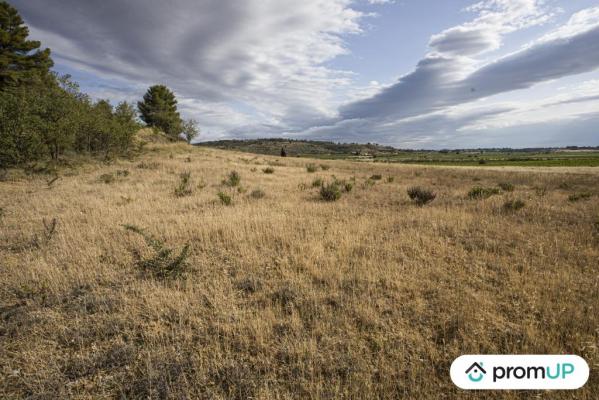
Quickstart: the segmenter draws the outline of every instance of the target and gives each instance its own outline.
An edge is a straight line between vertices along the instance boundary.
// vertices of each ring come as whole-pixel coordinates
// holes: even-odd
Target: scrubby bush
[[[138,164],[137,163],[137,168],[142,169],[147,169],[151,170],[158,169],[160,166],[161,165],[157,162],[149,162],[143,161]]]
[[[345,182],[343,186],[344,190],[349,193],[350,192],[352,191],[354,184],[351,182]]]
[[[490,197],[493,195],[499,194],[499,189],[495,188],[486,188],[478,186],[476,186],[471,189],[468,193],[468,197],[471,199],[485,199]]]
[[[222,204],[228,206],[232,204],[232,197],[226,193],[225,193],[221,191],[217,195],[220,200]]]
[[[185,273],[188,269],[187,259],[189,256],[190,245],[186,243],[178,255],[173,254],[175,249],[167,248],[163,242],[148,234],[142,229],[132,225],[124,225],[124,229],[138,234],[142,236],[148,246],[153,249],[154,255],[148,258],[142,258],[139,252],[135,251],[133,256],[137,259],[136,263],[143,271],[148,273],[157,278],[165,279],[166,278],[176,278]]]
[[[513,199],[507,201],[503,204],[502,209],[507,212],[511,212],[516,211],[521,209],[525,206],[525,202],[523,200],[519,199]]]
[[[370,179],[374,181],[377,181],[382,179],[382,175],[378,174],[375,174],[371,176]]]
[[[192,194],[191,183],[191,173],[189,172],[184,172],[179,175],[180,179],[178,184],[175,188],[175,195],[178,197],[182,197],[187,196]]]
[[[321,187],[320,192],[320,196],[322,200],[330,202],[338,200],[341,196],[341,191],[338,184],[334,182],[333,183],[325,184]]]
[[[259,189],[254,189],[250,194],[251,197],[255,199],[260,199],[264,197],[265,197],[265,193],[263,190]]]
[[[317,168],[316,164],[312,163],[310,163],[306,165],[306,168],[307,172],[312,173],[316,172],[318,168]]]
[[[98,179],[102,182],[106,184],[109,184],[115,181],[115,177],[114,175],[110,173],[108,173],[100,175]]]
[[[268,174],[273,174],[275,172],[274,168],[270,167],[269,167],[262,169],[263,173]]]
[[[312,183],[312,187],[322,187],[324,183],[323,179],[321,178],[315,178]]]
[[[580,200],[586,200],[590,198],[591,197],[591,193],[587,192],[580,192],[582,193],[577,193],[571,194],[568,198],[569,201],[572,202],[576,202]]]
[[[502,182],[498,184],[498,185],[500,189],[506,192],[510,192],[514,191],[515,188],[514,185],[508,182]]]
[[[436,198],[436,193],[430,190],[419,187],[412,187],[407,190],[408,197],[417,204],[421,206],[426,204],[432,201]]]
[[[223,181],[223,185],[224,184],[231,187],[235,187],[239,185],[241,181],[241,177],[239,173],[236,171],[231,171]]]

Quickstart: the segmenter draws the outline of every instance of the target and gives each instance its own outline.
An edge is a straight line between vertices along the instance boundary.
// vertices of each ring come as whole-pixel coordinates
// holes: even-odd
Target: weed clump
[[[326,171],[330,169],[330,166],[325,164],[321,164],[320,166],[323,171]]]
[[[492,195],[496,195],[500,193],[499,189],[495,188],[486,188],[478,186],[476,186],[471,189],[468,193],[468,197],[471,199],[485,199],[491,197]]]
[[[217,195],[220,200],[222,204],[228,206],[232,204],[232,197],[229,195],[221,191]]]
[[[306,169],[308,173],[312,173],[316,172],[318,168],[317,168],[316,164],[312,163],[310,163],[306,165]]]
[[[372,175],[369,179],[375,181],[381,180],[382,179],[382,175],[378,174],[376,174]]]
[[[239,185],[241,181],[241,177],[239,173],[238,172],[234,170],[235,171],[231,171],[223,181],[222,183],[227,186],[234,187],[238,186]]]
[[[275,172],[274,168],[270,167],[269,167],[262,169],[263,173],[268,174],[273,174]]]
[[[263,190],[259,189],[254,189],[250,194],[251,197],[255,199],[260,199],[264,197],[265,197],[265,193]]]
[[[148,273],[154,277],[162,279],[171,278],[176,278],[185,273],[188,269],[187,259],[189,256],[190,244],[185,244],[181,251],[176,255],[173,249],[165,247],[163,242],[146,233],[143,229],[133,225],[124,225],[124,228],[128,231],[136,233],[143,237],[147,245],[153,249],[154,255],[148,258],[142,258],[138,251],[134,251],[134,256],[137,260],[136,263],[139,268]]]
[[[341,191],[339,185],[335,182],[330,183],[322,185],[319,193],[322,200],[329,202],[337,201],[341,196]]]
[[[523,200],[519,199],[513,199],[507,201],[503,204],[502,209],[506,212],[512,212],[517,211],[521,209],[525,206],[525,202]]]
[[[122,177],[127,177],[129,175],[129,171],[127,170],[118,170],[116,173],[117,176]]]
[[[502,190],[506,192],[513,192],[515,188],[514,185],[508,182],[502,182],[498,184],[498,187]]]
[[[113,183],[115,181],[115,177],[113,174],[107,173],[99,176],[99,181],[104,183],[107,184]]]
[[[576,202],[580,200],[587,200],[591,197],[591,193],[587,192],[580,192],[582,193],[577,193],[571,194],[568,198],[569,201],[572,202]]]
[[[422,206],[432,201],[436,198],[436,193],[430,190],[419,187],[412,187],[407,190],[408,197],[418,205]]]
[[[192,194],[191,183],[191,172],[184,172],[180,174],[180,180],[174,191],[176,197],[182,197],[187,196]]]
[[[344,190],[348,193],[352,191],[353,189],[354,184],[351,182],[345,182],[343,185]]]
[[[312,187],[322,187],[324,183],[323,179],[321,178],[315,178],[312,183]]]
[[[393,183],[395,179],[393,176],[388,176],[387,179],[387,183]]]
[[[157,162],[149,162],[143,161],[136,165],[138,169],[143,169],[154,170],[159,168],[160,166],[161,165]]]

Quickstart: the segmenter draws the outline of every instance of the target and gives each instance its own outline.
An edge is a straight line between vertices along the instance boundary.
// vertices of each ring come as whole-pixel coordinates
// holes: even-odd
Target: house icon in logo
[[[468,376],[469,380],[473,382],[480,382],[483,378],[486,373],[485,369],[482,366],[482,361],[481,363],[475,362],[464,372],[469,375]]]

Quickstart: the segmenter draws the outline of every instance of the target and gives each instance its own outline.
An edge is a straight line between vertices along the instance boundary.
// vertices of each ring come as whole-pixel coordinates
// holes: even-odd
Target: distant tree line
[[[141,126],[137,119],[137,111],[132,104],[123,101],[114,107],[106,100],[93,101],[89,96],[81,92],[78,85],[67,76],[61,76],[51,71],[53,64],[50,49],[40,50],[41,42],[28,40],[29,31],[15,8],[0,0],[0,169],[43,159],[59,160],[63,155],[71,153],[83,153],[95,156],[107,157],[126,154],[131,150],[134,136]],[[182,121],[177,111],[175,95],[167,88],[159,85],[151,87],[138,105],[141,119],[149,126],[158,128],[174,139],[184,136],[189,142],[199,133],[196,121]]]

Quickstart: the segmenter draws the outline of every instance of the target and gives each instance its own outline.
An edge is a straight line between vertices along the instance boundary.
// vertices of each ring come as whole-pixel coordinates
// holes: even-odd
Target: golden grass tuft
[[[303,159],[260,157],[184,145],[149,143],[140,159],[87,166],[62,176],[49,187],[46,176],[10,174],[15,178],[0,182],[0,398],[160,398],[269,399],[396,398],[417,399],[482,398],[456,389],[448,377],[452,359],[470,353],[579,354],[592,366],[589,383],[577,392],[551,392],[551,399],[595,399],[599,397],[599,238],[597,234],[599,170],[501,170],[423,167],[338,161],[326,161],[336,179],[356,183],[335,202],[323,202]],[[154,260],[162,247],[153,249],[142,236],[123,229],[124,225],[143,227],[143,233],[159,241],[175,258],[185,249],[187,272],[165,280],[140,268],[140,260]],[[484,201],[469,201],[464,195],[474,184],[488,188],[506,180],[516,187],[509,195],[527,202],[525,207],[508,214],[501,209],[509,194],[498,194]],[[407,188],[419,186],[433,189],[437,199],[420,208],[408,199]],[[238,171],[243,187],[258,188],[268,195],[259,199],[221,183],[230,171]],[[189,172],[200,188],[181,198],[172,194],[182,172]],[[487,392],[486,399],[544,398],[545,393]],[[589,201],[568,202],[569,194],[593,191]],[[107,185],[98,180],[98,176],[129,170]],[[395,181],[368,183],[372,175],[395,176]],[[225,208],[216,196],[220,191],[232,197],[232,205]],[[276,174],[261,173],[270,164],[277,165]]]

